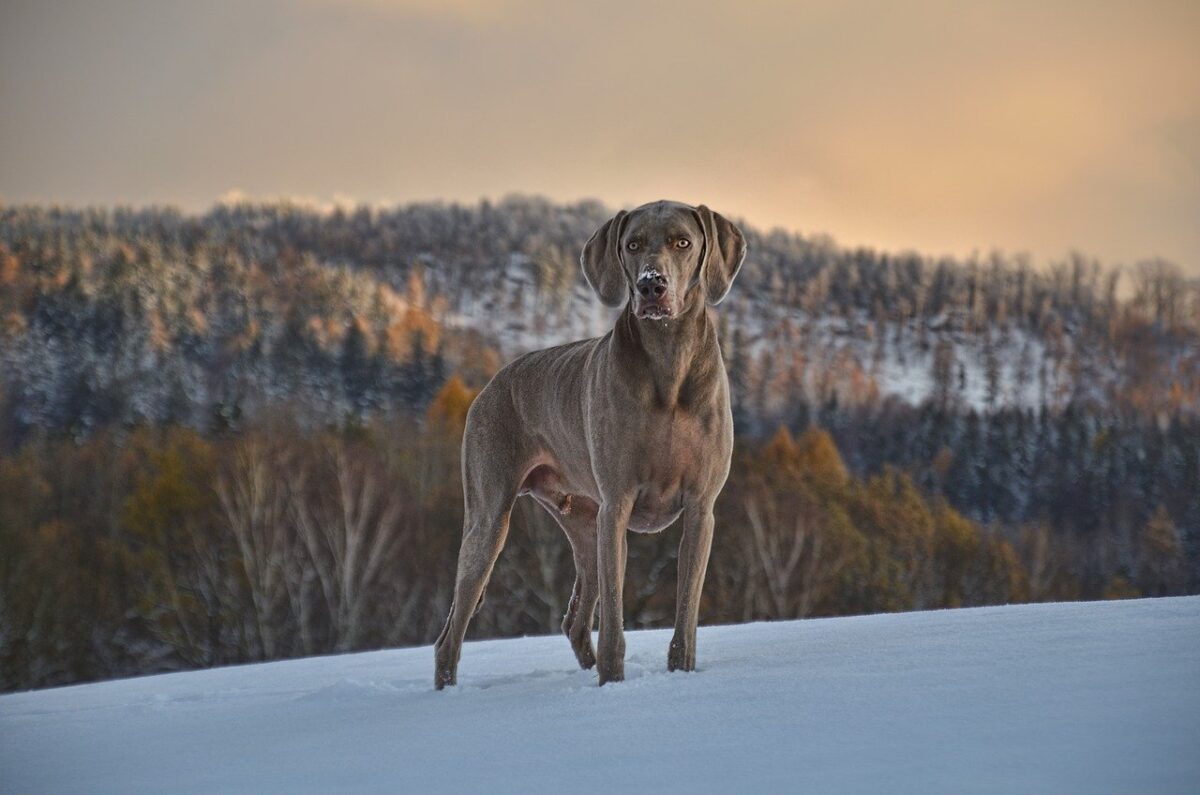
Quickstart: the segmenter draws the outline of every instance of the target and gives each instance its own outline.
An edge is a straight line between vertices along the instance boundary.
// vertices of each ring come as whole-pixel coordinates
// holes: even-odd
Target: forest
[[[563,205],[527,196],[500,201],[321,211],[285,203],[219,205],[201,216],[165,209],[0,206],[0,689],[9,690],[197,667],[431,642],[448,610],[462,516],[459,446],[466,409],[491,374],[519,352],[603,332],[613,316],[588,294],[576,261],[580,247],[611,211],[595,201]],[[733,469],[721,499],[700,621],[707,624],[1017,602],[1151,596],[1200,592],[1200,281],[1162,259],[1109,268],[1077,252],[1049,264],[995,251],[960,260],[841,247],[823,235],[758,230],[743,223],[751,252],[719,319],[738,432]],[[557,632],[574,577],[569,548],[551,519],[522,499],[472,637]],[[673,620],[676,530],[631,539],[625,602],[629,627],[667,626]]]

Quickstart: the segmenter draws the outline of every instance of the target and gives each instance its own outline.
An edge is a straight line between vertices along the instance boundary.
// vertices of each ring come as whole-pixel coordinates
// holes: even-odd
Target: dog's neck
[[[688,408],[708,398],[712,391],[719,388],[718,379],[723,371],[715,325],[701,296],[693,295],[679,314],[667,321],[639,319],[634,315],[631,303],[626,304],[614,329],[613,342],[622,352],[622,359],[628,361],[639,360],[651,377],[654,403],[661,408]]]

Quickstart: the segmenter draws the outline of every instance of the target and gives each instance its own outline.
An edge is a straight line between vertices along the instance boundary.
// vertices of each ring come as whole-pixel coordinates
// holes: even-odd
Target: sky
[[[0,0],[0,201],[74,204],[173,204],[197,212],[228,196],[377,204],[436,199],[470,201],[524,192],[566,201],[595,197],[615,207],[664,198],[705,204],[758,226],[829,235],[844,244],[960,255],[1000,248],[1050,260],[1075,249],[1116,265],[1158,255],[1200,273],[1200,2],[909,1],[905,2],[546,2],[539,0],[153,0],[149,2]]]

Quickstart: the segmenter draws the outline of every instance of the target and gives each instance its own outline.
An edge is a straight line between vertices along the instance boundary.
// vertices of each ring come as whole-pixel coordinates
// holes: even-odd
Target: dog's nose
[[[636,286],[639,293],[643,299],[652,300],[656,300],[660,298],[665,294],[667,287],[666,277],[656,271],[646,271],[641,275],[637,281]]]

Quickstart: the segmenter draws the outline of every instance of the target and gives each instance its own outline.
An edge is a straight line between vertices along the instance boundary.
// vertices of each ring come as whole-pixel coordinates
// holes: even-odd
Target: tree
[[[308,583],[308,562],[289,522],[290,497],[285,479],[296,463],[280,451],[269,449],[264,441],[252,436],[236,443],[232,450],[232,459],[217,478],[216,489],[225,527],[235,540],[239,554],[237,560],[249,596],[250,636],[244,650],[249,656],[264,660],[276,659],[297,644],[304,653],[315,653],[321,649],[317,641]]]
[[[402,506],[364,450],[351,448],[347,442],[335,438],[322,441],[317,459],[298,472],[291,506],[300,537],[319,584],[336,649],[343,651],[355,648],[368,635],[371,612],[380,608],[376,601],[376,593],[402,546],[407,533],[400,520]],[[404,609],[413,609],[416,605],[406,602]]]
[[[745,522],[751,532],[741,534],[744,567],[752,573],[741,597],[747,600],[747,612],[756,617],[793,618],[835,610],[848,570],[862,564],[866,543],[851,522],[844,506],[847,472],[830,434],[814,426],[808,429],[797,444],[782,426],[756,457],[743,462],[750,467],[748,482],[739,483]]]
[[[435,426],[453,436],[461,438],[470,406],[478,392],[467,387],[459,376],[454,375],[444,383],[430,404],[426,412],[428,421]]]
[[[380,380],[380,363],[369,347],[367,338],[358,321],[351,323],[344,337],[339,362],[342,385],[351,409],[355,412],[363,412],[370,406],[372,394],[378,388]]]
[[[226,550],[214,541],[214,495],[210,487],[214,462],[212,447],[192,431],[176,431],[167,435],[162,447],[150,447],[147,470],[138,477],[123,509],[122,524],[126,534],[127,564],[141,585],[141,614],[157,639],[169,646],[182,663],[192,667],[206,667],[225,661],[225,643],[235,603]]]
[[[833,439],[829,432],[816,426],[809,426],[795,444],[795,460],[799,468],[826,487],[837,487],[845,484],[848,479],[848,471]]]
[[[967,572],[980,553],[981,543],[980,535],[973,524],[939,498],[935,501],[933,509],[934,529],[934,568],[939,584],[936,604],[940,607],[959,607],[967,603],[969,596],[965,593]]]
[[[1178,530],[1168,511],[1160,504],[1141,529],[1138,538],[1136,583],[1141,592],[1148,596],[1162,596],[1181,593],[1184,582],[1184,554]]]
[[[934,539],[934,520],[928,505],[908,475],[889,466],[880,474],[869,479],[864,486],[857,489],[851,507],[851,518],[870,543],[870,579],[865,608],[871,610],[891,610],[924,609],[936,603],[937,596],[932,576],[932,550]]]
[[[937,343],[934,352],[931,374],[933,389],[932,397],[936,406],[943,411],[947,410],[952,404],[955,393],[955,375],[957,371],[957,361],[953,345],[948,339],[940,338]]]

